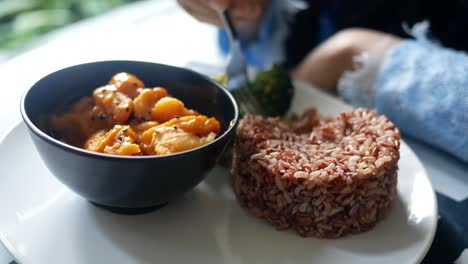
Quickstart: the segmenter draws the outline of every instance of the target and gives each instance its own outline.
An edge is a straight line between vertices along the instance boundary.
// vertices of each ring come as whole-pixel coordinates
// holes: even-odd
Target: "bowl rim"
[[[20,103],[20,112],[23,121],[29,129],[31,131],[37,136],[48,143],[63,150],[72,152],[81,156],[90,157],[99,159],[120,160],[135,160],[160,159],[171,159],[190,155],[203,149],[208,148],[216,144],[220,141],[229,136],[236,127],[239,121],[239,111],[237,103],[232,95],[227,88],[207,76],[197,72],[188,68],[153,62],[136,60],[102,60],[70,65],[47,74],[36,81],[23,93]],[[191,149],[175,153],[160,155],[145,155],[139,156],[119,155],[94,152],[68,144],[54,138],[43,131],[36,126],[29,117],[26,111],[26,99],[35,85],[49,76],[63,71],[98,63],[138,63],[153,64],[178,70],[185,71],[202,79],[214,85],[214,86],[228,97],[234,109],[234,116],[224,133],[218,136],[212,141],[207,144]]]

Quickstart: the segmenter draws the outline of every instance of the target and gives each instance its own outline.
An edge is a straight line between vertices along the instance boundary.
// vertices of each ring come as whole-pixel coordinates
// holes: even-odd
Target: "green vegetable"
[[[254,79],[250,83],[250,88],[257,99],[263,111],[263,114],[267,116],[283,116],[289,109],[293,94],[293,85],[288,72],[278,65],[274,64],[270,69],[263,71],[259,71]],[[211,78],[226,86],[227,84],[227,77],[225,73],[218,75]],[[241,113],[242,116],[245,113]]]
[[[293,86],[288,72],[284,69],[277,65],[273,65],[271,68],[265,71],[260,71],[251,83],[251,88],[266,116],[281,116],[286,113],[290,106],[293,94]]]

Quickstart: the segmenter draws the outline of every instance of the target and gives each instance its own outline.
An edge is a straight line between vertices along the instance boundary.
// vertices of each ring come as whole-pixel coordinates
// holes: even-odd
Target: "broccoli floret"
[[[275,64],[270,69],[263,71],[259,71],[254,79],[250,83],[249,87],[254,95],[257,99],[263,112],[262,114],[266,116],[281,116],[285,114],[289,108],[293,95],[293,85],[289,74],[286,70]],[[224,73],[211,78],[225,86],[227,85],[227,75]],[[241,111],[240,116],[246,114]]]
[[[271,68],[265,71],[260,71],[251,83],[251,88],[253,92],[264,112],[264,115],[269,116],[281,116],[286,113],[290,106],[293,94],[293,85],[290,77],[287,71],[274,63]]]

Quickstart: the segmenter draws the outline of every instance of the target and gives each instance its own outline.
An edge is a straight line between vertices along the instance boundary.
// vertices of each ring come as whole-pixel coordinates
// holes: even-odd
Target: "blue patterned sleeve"
[[[429,42],[405,40],[391,50],[380,70],[375,85],[375,101],[377,110],[381,113],[386,115],[400,128],[403,133],[451,153],[468,163],[468,54],[439,46]]]

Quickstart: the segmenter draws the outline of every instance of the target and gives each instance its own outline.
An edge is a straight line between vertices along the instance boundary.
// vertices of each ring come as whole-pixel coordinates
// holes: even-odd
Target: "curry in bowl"
[[[95,89],[91,95],[82,97],[65,111],[53,114],[47,118],[46,125],[51,136],[71,145],[83,148],[90,151],[118,155],[161,155],[175,153],[195,148],[210,143],[220,134],[221,126],[216,118],[206,116],[193,109],[188,109],[181,100],[171,96],[168,90],[162,87],[149,88],[135,75],[123,71],[112,76],[109,83]]]

